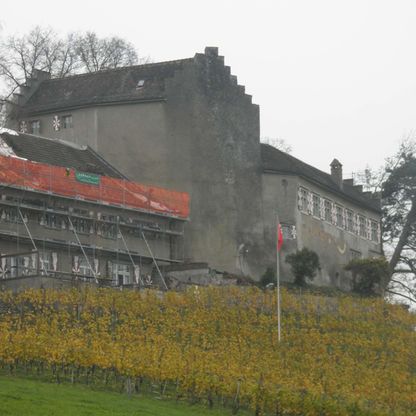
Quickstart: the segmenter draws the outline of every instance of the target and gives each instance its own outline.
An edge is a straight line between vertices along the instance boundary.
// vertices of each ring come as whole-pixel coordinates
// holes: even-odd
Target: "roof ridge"
[[[148,68],[161,66],[171,64],[176,64],[188,62],[192,62],[193,58],[185,58],[183,59],[173,60],[142,64],[138,65],[125,66],[117,68],[112,68],[100,70],[96,71],[70,75],[65,77],[61,77],[51,78],[43,81],[42,83],[56,82],[57,81],[66,80],[76,78],[92,76],[97,74],[101,74],[120,71],[130,69],[139,69],[143,68],[148,67]]]

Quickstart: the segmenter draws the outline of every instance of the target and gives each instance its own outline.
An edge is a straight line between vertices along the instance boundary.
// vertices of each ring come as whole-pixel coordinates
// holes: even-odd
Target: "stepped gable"
[[[284,152],[277,149],[270,145],[261,143],[261,154],[263,171],[299,176],[324,188],[344,198],[352,201],[362,206],[378,213],[381,212],[379,200],[367,197],[354,186],[345,181],[343,183],[342,188],[334,181],[330,174],[324,172]]]
[[[165,99],[165,79],[173,77],[176,71],[182,69],[185,64],[194,60],[192,58],[187,59],[140,65],[100,71],[92,73],[71,76],[58,79],[48,79],[41,82],[33,94],[24,105],[24,111],[25,115],[35,114],[53,110],[58,111],[92,105],[102,105],[120,102],[132,102],[158,100]]]
[[[126,179],[126,177],[115,168],[103,159],[101,156],[88,146],[82,146],[59,139],[51,139],[33,135],[20,133],[5,129],[0,131],[0,137],[13,151],[16,156],[32,161],[57,166],[72,168],[79,171],[88,172],[120,179]]]

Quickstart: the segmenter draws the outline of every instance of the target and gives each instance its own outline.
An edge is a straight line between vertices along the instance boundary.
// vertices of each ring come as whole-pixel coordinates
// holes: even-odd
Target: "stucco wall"
[[[79,109],[64,111],[60,111],[47,114],[33,116],[26,119],[29,123],[34,120],[40,120],[40,131],[39,135],[50,138],[56,138],[65,140],[82,145],[88,145],[97,151],[97,108],[82,108],[84,109]],[[55,115],[61,117],[68,115],[72,115],[73,122],[73,126],[69,128],[61,128],[60,130],[56,131],[53,126],[53,119]]]

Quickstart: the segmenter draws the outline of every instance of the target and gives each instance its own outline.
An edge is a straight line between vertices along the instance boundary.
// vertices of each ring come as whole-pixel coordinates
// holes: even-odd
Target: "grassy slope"
[[[172,401],[162,401],[154,398],[133,396],[131,397],[113,392],[95,391],[85,386],[76,385],[54,384],[22,378],[5,376],[0,376],[0,416],[6,416],[10,415],[17,416],[104,416],[138,415],[143,416],[184,416],[199,415],[220,416],[231,415],[230,411],[217,409],[211,410],[205,408]]]

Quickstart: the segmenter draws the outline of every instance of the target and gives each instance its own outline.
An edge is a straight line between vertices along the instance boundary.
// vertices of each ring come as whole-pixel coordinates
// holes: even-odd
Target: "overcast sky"
[[[90,0],[65,2],[47,1],[20,1],[16,3],[9,0],[1,3],[0,10],[1,36],[26,32],[35,25],[50,26],[61,33],[91,30],[102,36],[117,35],[133,43],[141,55],[149,55],[154,62],[189,57],[204,50],[204,46],[217,46],[239,81],[260,107],[262,136],[282,138],[293,147],[293,155],[328,172],[331,160],[336,157],[343,163],[345,175],[382,164],[385,157],[394,153],[401,138],[416,129],[416,0],[307,0],[243,1],[212,0],[202,2],[195,0],[114,1],[110,2]]]

